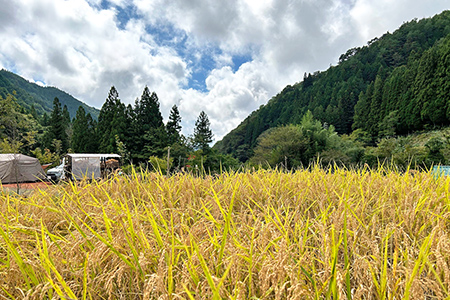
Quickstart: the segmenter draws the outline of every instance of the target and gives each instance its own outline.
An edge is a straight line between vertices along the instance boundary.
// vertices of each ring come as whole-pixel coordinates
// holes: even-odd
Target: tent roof
[[[73,158],[121,158],[121,156],[117,154],[85,154],[87,153],[79,154],[71,153],[66,155],[69,156]]]
[[[40,164],[38,159],[28,156],[21,154],[0,154],[0,180],[2,184],[8,183],[21,182],[31,182],[45,179],[46,177]]]
[[[33,157],[32,157],[21,154],[0,154],[0,161],[12,161],[16,159],[20,160],[21,161],[35,161],[38,159]]]

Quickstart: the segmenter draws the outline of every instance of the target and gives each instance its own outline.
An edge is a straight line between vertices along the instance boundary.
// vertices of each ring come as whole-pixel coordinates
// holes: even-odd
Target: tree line
[[[49,115],[38,116],[33,110],[27,112],[18,104],[14,94],[4,98],[0,96],[0,152],[5,153],[18,152],[35,156],[43,163],[58,163],[60,157],[66,153],[117,153],[123,156],[125,164],[146,164],[150,162],[156,167],[166,168],[168,160],[172,169],[187,169],[202,170],[206,172],[237,164],[236,160],[229,156],[218,153],[210,147],[213,137],[208,116],[204,111],[200,112],[196,122],[193,134],[186,137],[181,133],[181,118],[177,105],[172,106],[167,123],[164,124],[159,101],[157,94],[145,87],[140,98],[136,99],[134,105],[125,105],[120,99],[118,91],[112,86],[96,121],[81,105],[76,112],[75,116],[72,120],[66,106],[62,106],[57,97],[53,102],[53,109]]]
[[[407,136],[385,137],[379,140],[373,146],[369,133],[357,129],[350,134],[338,134],[333,125],[324,124],[315,118],[309,110],[303,117],[299,124],[283,125],[269,129],[259,136],[253,155],[246,163],[252,166],[279,167],[289,170],[294,170],[298,168],[307,167],[312,163],[321,165],[325,167],[336,164],[340,166],[351,167],[360,167],[367,166],[376,168],[383,164],[388,167],[394,167],[401,171],[405,171],[409,168],[428,169],[433,165],[444,164],[450,164],[450,128],[416,134]]]

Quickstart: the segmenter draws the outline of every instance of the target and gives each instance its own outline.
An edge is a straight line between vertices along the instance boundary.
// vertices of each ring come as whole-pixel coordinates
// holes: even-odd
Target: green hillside
[[[260,134],[270,128],[288,124],[299,124],[307,111],[311,111],[314,117],[324,124],[333,125],[340,134],[348,134],[357,129],[368,134],[374,143],[382,137],[407,134],[419,130],[429,130],[450,124],[450,10],[430,18],[407,22],[394,32],[385,34],[368,42],[366,46],[350,49],[340,57],[338,65],[330,67],[327,71],[306,74],[301,82],[286,87],[266,104],[255,111],[213,147],[219,151],[232,154],[242,161],[247,161],[252,155]]]
[[[75,117],[76,112],[80,105],[85,109],[86,113],[90,113],[93,118],[97,119],[99,114],[99,110],[89,106],[78,100],[69,94],[54,87],[42,87],[34,83],[32,83],[13,73],[5,70],[0,70],[0,94],[4,99],[9,94],[13,94],[14,90],[19,104],[27,110],[30,111],[33,105],[38,114],[42,115],[44,112],[48,114],[52,112],[54,98],[57,97],[62,105],[62,106],[66,105],[71,117]]]

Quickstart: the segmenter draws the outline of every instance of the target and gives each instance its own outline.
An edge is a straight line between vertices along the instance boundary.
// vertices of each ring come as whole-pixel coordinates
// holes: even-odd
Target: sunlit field
[[[449,178],[436,179],[429,173],[401,174],[385,171],[351,171],[339,169],[313,169],[287,173],[273,170],[225,174],[201,178],[190,175],[176,175],[169,177],[153,173],[135,174],[100,182],[58,185],[22,197],[4,192],[0,199],[0,298],[5,299],[329,299],[443,299],[449,296],[450,274],[450,221]]]

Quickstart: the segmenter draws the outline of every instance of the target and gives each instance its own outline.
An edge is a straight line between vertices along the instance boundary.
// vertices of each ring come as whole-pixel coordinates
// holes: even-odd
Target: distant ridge
[[[70,114],[71,118],[75,117],[77,111],[80,105],[85,109],[86,113],[90,113],[94,119],[98,119],[99,110],[87,105],[69,94],[55,87],[43,87],[29,81],[9,71],[2,69],[0,72],[0,96],[5,97],[15,91],[18,104],[30,111],[33,105],[39,116],[45,113],[49,114],[53,108],[53,101],[56,96],[58,98],[62,106],[66,105]]]

